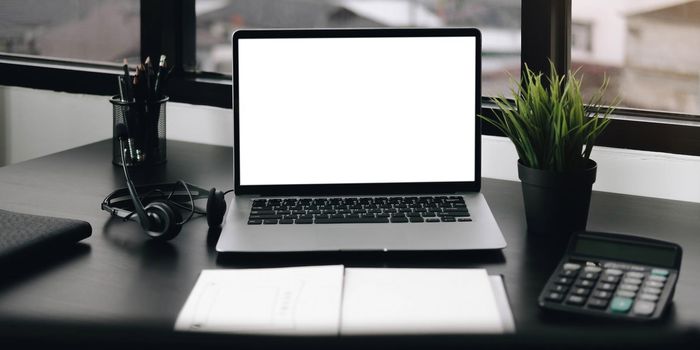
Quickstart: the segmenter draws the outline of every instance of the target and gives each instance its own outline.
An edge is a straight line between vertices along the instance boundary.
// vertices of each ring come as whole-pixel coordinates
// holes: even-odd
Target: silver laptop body
[[[467,28],[394,29],[238,30],[233,36],[234,183],[235,195],[228,209],[216,250],[220,252],[378,251],[460,250],[501,249],[507,245],[480,189],[480,78],[481,38],[478,30]],[[414,202],[463,201],[469,214],[453,220],[438,216],[418,222],[395,222],[394,218],[387,218],[388,223],[320,223],[301,220],[309,202],[316,199],[331,211],[341,199],[355,201],[352,207],[369,216],[358,202],[406,198]],[[297,202],[296,208],[277,207],[278,201]],[[354,209],[334,216],[354,215]],[[408,211],[424,210],[416,207]]]

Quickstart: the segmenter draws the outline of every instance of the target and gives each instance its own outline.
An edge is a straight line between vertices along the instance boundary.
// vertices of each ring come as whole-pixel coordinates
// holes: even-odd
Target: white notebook
[[[484,269],[345,268],[341,265],[258,269],[203,270],[196,284],[181,311],[175,325],[175,330],[236,333],[290,335],[428,334],[508,333],[514,331],[514,325],[501,277],[488,275]]]

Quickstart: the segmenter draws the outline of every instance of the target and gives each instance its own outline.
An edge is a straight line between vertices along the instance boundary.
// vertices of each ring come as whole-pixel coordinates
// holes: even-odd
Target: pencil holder
[[[166,108],[167,96],[159,100],[146,102],[127,102],[120,100],[119,96],[114,96],[109,100],[113,107],[113,157],[112,162],[116,165],[122,165],[120,144],[116,128],[117,124],[124,124],[128,132],[128,140],[125,146],[127,149],[126,166],[154,165],[166,162]]]

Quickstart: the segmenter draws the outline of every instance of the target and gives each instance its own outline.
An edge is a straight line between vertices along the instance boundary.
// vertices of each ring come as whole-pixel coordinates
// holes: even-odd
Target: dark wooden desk
[[[71,249],[45,254],[40,258],[3,266],[0,282],[0,340],[23,342],[42,341],[70,344],[141,342],[186,344],[198,342],[218,344],[232,342],[242,345],[301,345],[308,347],[344,346],[353,347],[366,344],[393,346],[489,344],[494,345],[582,345],[627,343],[641,345],[697,342],[695,328],[700,320],[700,204],[596,192],[592,198],[589,229],[632,233],[677,242],[684,248],[684,260],[673,304],[663,321],[652,324],[603,323],[593,320],[577,320],[544,313],[536,306],[536,297],[562,253],[545,238],[527,235],[519,182],[484,179],[483,191],[509,245],[501,252],[467,252],[444,254],[368,254],[268,256],[247,255],[218,260],[214,247],[218,232],[208,232],[205,218],[199,218],[186,225],[178,237],[169,243],[161,244],[148,240],[136,223],[114,220],[99,208],[105,195],[124,184],[120,168],[111,165],[111,142],[104,141],[0,169],[0,208],[29,213],[77,218],[91,222],[93,236]],[[346,339],[293,339],[191,334],[174,334],[172,330],[177,314],[185,301],[201,269],[212,268],[313,264],[342,263],[359,266],[450,266],[486,268],[490,274],[503,274],[518,330],[516,336],[412,337],[382,337]],[[135,181],[142,184],[183,179],[201,186],[228,189],[232,187],[232,152],[230,148],[180,142],[168,142],[168,164],[143,172],[133,172]]]

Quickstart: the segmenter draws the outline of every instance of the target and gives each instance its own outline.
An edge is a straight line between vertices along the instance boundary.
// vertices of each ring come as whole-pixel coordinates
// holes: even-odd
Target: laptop
[[[222,252],[392,251],[463,250],[502,249],[506,243],[484,197],[480,192],[480,73],[481,39],[478,29],[446,28],[441,29],[340,29],[298,30],[238,30],[233,35],[234,196],[227,212],[216,250]]]

